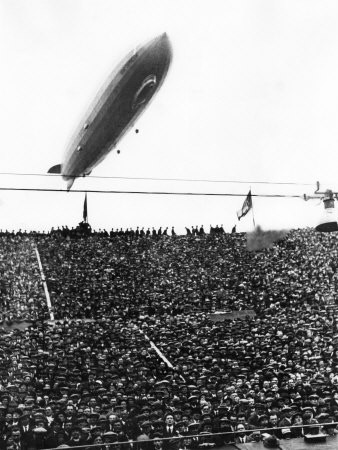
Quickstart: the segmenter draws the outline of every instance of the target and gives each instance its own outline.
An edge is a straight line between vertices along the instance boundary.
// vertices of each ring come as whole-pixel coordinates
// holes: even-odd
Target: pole
[[[254,212],[253,203],[253,199],[251,194],[251,198],[252,212],[253,224],[254,228],[256,228],[255,221]],[[251,185],[250,187],[250,194],[251,192]]]
[[[139,331],[143,334],[146,340],[149,341],[149,342],[151,346],[156,352],[161,359],[166,363],[169,368],[173,369],[173,365],[171,363],[163,354],[154,343],[154,342],[150,340],[150,339],[141,328],[137,327]]]
[[[85,223],[88,223],[88,215],[87,198],[87,193],[86,191],[85,197],[83,209],[83,219]]]
[[[37,247],[36,245],[35,250],[36,254],[40,271],[41,275],[41,277],[45,293],[46,299],[46,301],[50,317],[50,320],[54,321],[54,314],[52,311],[52,307],[49,293],[45,277],[44,275],[40,257],[39,252]]]

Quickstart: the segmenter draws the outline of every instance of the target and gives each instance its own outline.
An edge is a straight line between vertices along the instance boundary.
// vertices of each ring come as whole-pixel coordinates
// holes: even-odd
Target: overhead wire
[[[73,189],[69,191],[65,189],[45,188],[34,188],[12,187],[0,187],[0,191],[20,191],[43,192],[53,192],[76,193],[95,193],[118,194],[125,194],[148,195],[160,195],[203,196],[217,196],[240,197],[246,197],[249,193],[232,193],[188,192],[160,191],[144,191],[122,190],[110,190],[88,189]],[[277,194],[251,194],[252,197],[277,198],[303,198],[303,196],[299,195]]]
[[[283,182],[260,181],[230,180],[197,179],[185,178],[172,178],[150,177],[138,177],[116,176],[106,176],[90,175],[90,179],[109,179],[132,180],[155,181],[163,181],[186,182],[195,182],[214,183],[249,184],[279,185],[306,186],[313,186],[314,183]],[[27,176],[50,177],[57,177],[66,176],[68,175],[41,173],[34,173],[12,172],[0,172],[0,175],[11,176]],[[77,178],[83,178],[82,176]]]

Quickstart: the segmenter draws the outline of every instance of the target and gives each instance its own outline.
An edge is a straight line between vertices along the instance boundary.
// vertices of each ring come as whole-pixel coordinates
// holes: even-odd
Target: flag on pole
[[[84,222],[88,223],[87,222],[88,217],[87,208],[87,194],[86,192],[85,197],[83,209],[83,218]]]
[[[239,220],[247,214],[252,208],[252,203],[251,188],[243,204],[241,209],[237,211],[237,215],[238,219]]]

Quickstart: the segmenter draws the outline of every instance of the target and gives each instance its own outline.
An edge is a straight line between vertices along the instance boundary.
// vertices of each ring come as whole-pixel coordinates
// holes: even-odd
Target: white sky
[[[294,194],[313,193],[317,179],[326,187],[337,189],[338,103],[338,7],[337,1],[309,0],[246,0],[167,0],[0,0],[0,54],[2,63],[0,74],[1,172],[44,173],[53,165],[61,162],[70,137],[107,76],[131,49],[166,30],[173,45],[173,62],[162,88],[137,123],[138,135],[132,130],[119,142],[120,156],[114,150],[91,174],[97,176],[153,177],[313,183],[313,186],[275,186],[251,185],[253,194],[264,193]],[[187,225],[223,224],[228,232],[237,221],[236,213],[245,197],[195,197],[88,194],[89,221],[94,228],[150,226],[175,226],[179,232]],[[0,191],[0,229],[47,229],[61,225],[75,226],[82,218],[83,194]],[[265,228],[280,228],[313,225],[324,208],[316,201],[311,203],[296,199],[261,199],[254,199],[255,220]],[[89,177],[76,180],[72,189],[154,190],[202,192],[248,192],[251,184],[192,183],[104,180]],[[66,188],[65,182],[56,177],[18,177],[0,175],[0,187]],[[253,221],[249,215],[238,224],[238,231],[250,229]]]

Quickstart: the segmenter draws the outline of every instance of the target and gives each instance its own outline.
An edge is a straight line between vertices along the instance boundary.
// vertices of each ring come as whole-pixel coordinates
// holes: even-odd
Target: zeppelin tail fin
[[[68,179],[67,184],[67,190],[68,192],[71,188],[75,180],[75,177],[73,178]]]
[[[62,165],[60,164],[59,164],[52,166],[48,171],[48,173],[57,174],[61,174],[62,169]]]

